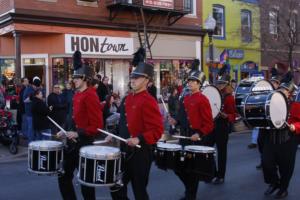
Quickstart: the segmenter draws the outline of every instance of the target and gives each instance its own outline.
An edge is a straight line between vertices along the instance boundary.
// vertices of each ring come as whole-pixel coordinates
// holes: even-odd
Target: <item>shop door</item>
[[[45,82],[44,68],[46,67],[43,65],[27,65],[29,66],[24,66],[25,73],[25,77],[27,77],[31,83],[32,82],[33,77],[37,76],[41,79],[43,86]]]

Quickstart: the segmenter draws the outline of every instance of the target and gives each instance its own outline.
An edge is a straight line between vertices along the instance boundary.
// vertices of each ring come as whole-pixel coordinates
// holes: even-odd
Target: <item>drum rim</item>
[[[61,168],[57,169],[54,171],[40,171],[32,170],[32,169],[28,167],[28,172],[39,175],[58,175],[59,174],[59,170],[63,169]]]
[[[79,176],[77,174],[77,179],[80,184],[91,187],[101,187],[108,186],[112,186],[116,185],[116,183],[112,183],[102,184],[96,184],[84,182],[85,181],[81,180]]]
[[[279,129],[280,129],[286,126],[284,122],[280,127],[276,127],[273,122],[270,115],[270,101],[273,95],[273,94],[278,93],[284,98],[287,112],[286,111],[285,121],[287,121],[289,113],[288,110],[288,101],[286,97],[282,91],[275,91],[271,92],[267,99],[269,99],[267,100],[269,101],[267,105],[266,103],[266,107],[268,104],[269,108],[267,111],[269,116],[269,120],[273,126],[274,128]]]
[[[173,151],[180,151],[183,149],[181,148],[167,148],[161,147],[157,147],[158,150],[163,150],[172,152]]]
[[[184,151],[191,152],[193,152],[198,153],[196,152],[203,153],[214,153],[216,152],[215,148],[209,146],[199,145],[188,145],[184,147]],[[208,148],[204,150],[203,148],[203,150],[189,149],[187,148],[193,148],[196,147],[203,147]]]
[[[62,150],[63,148],[63,143],[59,141],[47,140],[39,140],[37,141],[33,141],[28,144],[28,150],[38,150],[45,151],[50,150],[48,151],[58,150]],[[47,146],[36,145],[34,144],[42,143],[40,144],[44,145],[48,142],[50,141],[53,143],[51,144],[54,146],[45,147]],[[53,145],[53,144],[57,144],[55,145]]]
[[[115,147],[107,146],[103,146],[87,145],[89,146],[85,146],[81,148],[80,147],[79,156],[81,157],[89,159],[104,160],[115,160],[121,158],[121,153],[120,149],[119,149]],[[83,152],[85,148],[101,148],[118,149],[118,152],[108,153],[110,154],[104,155],[98,155],[92,154],[89,152]]]
[[[167,143],[159,142],[156,144],[156,148],[160,150],[173,151],[178,151],[182,150],[182,145],[178,144]],[[162,144],[163,145],[168,144],[166,145],[175,146],[172,148],[168,148],[160,146],[158,146],[158,144]]]
[[[218,93],[221,101],[220,102],[221,104],[219,109],[221,109],[221,108],[223,104],[223,99],[220,91],[216,86],[212,85],[206,85],[205,87],[201,88],[201,92],[203,93],[203,90],[209,87],[211,87],[215,89]],[[219,110],[219,113],[214,117],[212,118],[215,119],[218,117],[218,116],[220,112]],[[205,96],[204,93],[203,95]]]

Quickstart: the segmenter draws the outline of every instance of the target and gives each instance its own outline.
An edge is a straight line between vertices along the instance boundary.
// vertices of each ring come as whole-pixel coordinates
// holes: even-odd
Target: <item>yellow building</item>
[[[214,31],[212,39],[213,43],[213,50],[209,51],[209,37],[206,37],[204,43],[204,71],[209,78],[211,82],[218,72],[218,68],[222,67],[224,62],[229,63],[228,72],[230,69],[230,72],[232,79],[240,80],[248,76],[259,74],[259,67],[261,64],[260,41],[260,31],[259,16],[260,18],[259,8],[256,0],[203,0],[203,26],[207,18],[208,18],[211,14],[216,21],[216,27]]]

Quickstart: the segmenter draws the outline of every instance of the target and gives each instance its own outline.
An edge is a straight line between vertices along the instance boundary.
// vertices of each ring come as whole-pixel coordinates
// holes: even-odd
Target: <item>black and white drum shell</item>
[[[44,141],[34,141],[29,143],[28,148],[28,171],[34,173],[41,175],[46,175],[57,174],[59,170],[62,170],[63,150],[63,143],[58,141],[42,140]]]
[[[212,115],[214,119],[218,116],[222,105],[222,97],[220,92],[215,86],[211,85],[208,85],[202,88],[202,90],[203,95],[204,95],[208,98],[212,111]]]
[[[188,145],[187,147],[186,145],[184,149],[185,153],[184,168],[187,172],[191,172],[196,174],[199,176],[200,180],[206,180],[208,181],[214,178],[215,174],[215,149],[212,147],[202,146],[192,145]]]
[[[182,154],[182,146],[178,144],[177,144],[158,142],[155,149],[154,150],[154,157],[155,163],[159,169],[166,170],[168,169],[175,170],[179,167]]]
[[[249,94],[242,103],[244,115],[244,119],[250,127],[273,128],[280,129],[285,127],[285,123],[288,117],[288,107],[287,100],[285,96],[282,92],[278,91],[271,91],[273,92],[257,93]]]
[[[269,81],[265,80],[261,80],[255,81],[245,80],[247,81],[242,81],[238,86],[235,91],[235,98],[236,106],[238,113],[242,115],[242,117],[244,113],[242,109],[242,105],[241,104],[245,97],[249,94],[257,92],[264,92],[273,91],[274,89],[273,85]]]
[[[85,146],[80,149],[79,167],[78,176],[78,181],[82,184],[88,186],[94,187],[101,186],[113,186],[120,179],[121,167],[121,153],[119,149],[114,147],[102,146]]]

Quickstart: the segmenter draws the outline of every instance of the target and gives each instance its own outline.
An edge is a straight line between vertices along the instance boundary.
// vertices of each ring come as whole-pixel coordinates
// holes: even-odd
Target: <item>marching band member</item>
[[[212,146],[216,143],[217,150],[218,160],[217,164],[216,177],[213,181],[214,184],[220,184],[224,183],[225,171],[226,173],[227,151],[228,137],[231,130],[231,125],[235,120],[236,115],[236,111],[235,102],[233,94],[233,90],[230,84],[230,76],[226,74],[222,76],[217,81],[216,85],[221,93],[223,101],[223,105],[220,109],[220,114],[215,120],[215,128],[213,132],[209,137],[210,145]]]
[[[206,135],[210,134],[214,127],[211,107],[208,99],[200,92],[200,88],[203,83],[205,79],[204,73],[197,70],[193,70],[188,78],[188,85],[190,93],[183,97],[180,102],[179,111],[176,119],[170,117],[168,122],[172,125],[180,125],[180,134],[186,136],[191,137],[191,140],[187,140],[181,139],[180,142],[183,146],[194,144],[192,145],[206,145],[205,141]],[[198,176],[192,172],[188,172],[183,169],[174,172],[180,179],[183,183],[185,187],[185,195],[181,200],[195,200],[196,198],[199,180]],[[203,140],[198,141],[200,137]]]
[[[264,129],[265,139],[262,160],[264,177],[265,181],[269,186],[264,194],[268,196],[272,194],[277,190],[278,190],[274,197],[277,199],[285,198],[288,194],[287,190],[289,185],[290,180],[293,174],[295,162],[296,153],[297,149],[297,143],[296,134],[300,134],[300,104],[297,102],[289,102],[290,104],[288,123],[289,124],[286,128],[282,129],[270,129],[268,130]],[[291,101],[293,93],[298,87],[292,81],[289,83],[282,83],[278,90],[283,92],[289,101]]]
[[[147,187],[153,154],[152,151],[152,145],[157,143],[157,141],[161,138],[163,131],[163,120],[159,110],[157,101],[147,91],[147,86],[154,73],[153,66],[143,62],[139,62],[135,70],[130,74],[130,83],[132,90],[123,100],[120,109],[120,116],[119,131],[120,137],[127,138],[127,144],[121,144],[121,151],[126,153],[124,163],[125,167],[122,179],[123,184],[121,187],[115,186],[111,188],[111,195],[113,200],[128,200],[127,193],[127,185],[131,180],[134,195],[136,200],[148,200],[149,198],[147,191]],[[141,148],[136,148],[135,145],[141,145]]]
[[[264,131],[261,132],[259,128],[258,131],[258,139],[257,137],[258,148],[260,155],[260,164],[255,167],[258,169],[262,169],[262,155],[264,143],[266,135],[265,133],[264,135]],[[278,76],[273,76],[270,80],[271,83],[275,91],[276,90],[277,90],[280,85],[280,77]]]
[[[95,90],[91,87],[89,87],[93,76],[93,69],[87,66],[82,65],[81,58],[81,53],[78,51],[76,51],[73,56],[74,64],[74,70],[73,79],[75,87],[78,92],[74,95],[73,102],[73,118],[76,127],[76,131],[68,131],[66,135],[67,137],[67,144],[68,148],[64,152],[64,158],[63,165],[65,172],[61,174],[58,178],[59,188],[62,196],[64,200],[76,200],[76,196],[73,185],[72,181],[75,168],[78,168],[79,156],[79,149],[83,146],[92,145],[94,137],[97,133],[97,128],[102,128],[103,126],[102,112],[100,108],[100,103],[97,95]],[[83,196],[85,200],[95,200],[95,191],[94,187],[88,187],[81,184],[81,191]],[[59,137],[62,137],[64,133],[60,132],[56,135]]]

